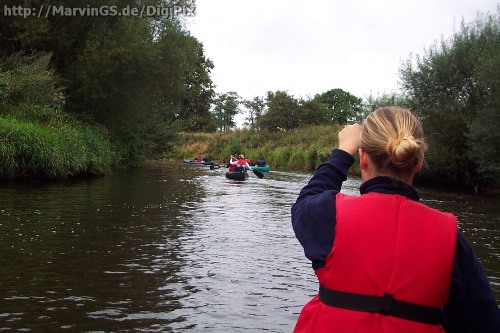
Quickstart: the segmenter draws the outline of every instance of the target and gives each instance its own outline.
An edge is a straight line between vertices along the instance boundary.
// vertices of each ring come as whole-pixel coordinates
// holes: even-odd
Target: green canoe
[[[252,170],[255,170],[261,172],[269,172],[270,170],[270,166],[268,165],[264,166],[260,166],[254,165],[255,166],[251,166]]]

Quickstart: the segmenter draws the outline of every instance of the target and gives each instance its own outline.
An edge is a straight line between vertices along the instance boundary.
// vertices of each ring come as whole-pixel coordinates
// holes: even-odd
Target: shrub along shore
[[[104,133],[100,133],[98,129],[78,122],[69,116],[50,109],[45,109],[51,116],[46,118],[47,122],[22,119],[13,115],[5,115],[0,118],[0,178],[4,180],[25,179],[56,179],[67,178],[71,176],[94,175],[104,175],[112,169],[114,154],[109,140]]]

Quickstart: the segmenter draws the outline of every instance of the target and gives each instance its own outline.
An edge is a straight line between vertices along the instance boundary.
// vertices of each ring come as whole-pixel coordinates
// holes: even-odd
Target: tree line
[[[296,98],[286,91],[268,91],[266,97],[257,96],[250,100],[242,99],[235,91],[217,94],[212,111],[219,131],[230,131],[236,126],[234,118],[238,113],[247,112],[244,126],[252,130],[258,130],[275,131],[280,130],[284,131],[306,126],[332,124],[344,124],[359,117],[362,107],[362,99],[355,96],[341,89],[337,88],[314,96],[310,99]]]

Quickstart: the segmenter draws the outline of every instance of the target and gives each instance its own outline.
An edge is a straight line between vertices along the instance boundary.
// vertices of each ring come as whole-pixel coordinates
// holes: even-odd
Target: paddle
[[[252,171],[257,177],[262,179],[264,176],[264,174],[256,170],[251,169],[253,170]]]
[[[260,172],[256,170],[253,170],[247,163],[247,168],[253,172],[257,177],[262,179],[264,177],[263,173]]]

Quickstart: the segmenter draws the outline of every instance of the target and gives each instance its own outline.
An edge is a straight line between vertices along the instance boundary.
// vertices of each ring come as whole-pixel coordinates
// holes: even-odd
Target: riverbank
[[[172,153],[165,156],[169,158],[190,159],[198,155],[206,156],[213,160],[226,162],[233,151],[242,153],[253,162],[258,160],[261,155],[273,169],[278,170],[300,172],[312,172],[330,156],[331,152],[338,144],[338,133],[340,126],[334,125],[332,126],[312,126],[288,131],[278,132],[238,130],[232,132],[202,133],[181,133]],[[359,175],[359,167],[356,163],[350,170],[351,173]]]
[[[68,178],[73,176],[96,175],[104,175],[112,169],[114,153],[110,142],[104,133],[100,133],[98,129],[78,122],[70,116],[50,110],[49,116],[43,121],[36,121],[24,119],[11,115],[0,116],[0,179],[4,180],[25,179],[43,179],[47,180]]]
[[[311,126],[289,131],[276,132],[240,130],[230,132],[204,133],[181,133],[174,145],[173,151],[164,157],[183,160],[184,159],[191,159],[198,155],[207,156],[212,160],[227,163],[228,157],[235,151],[240,152],[253,161],[257,161],[262,155],[272,169],[277,170],[295,172],[312,172],[330,156],[332,150],[338,146],[338,133],[342,128],[336,124],[332,126]],[[494,183],[466,184],[457,182],[447,183],[440,179],[436,179],[428,174],[429,166],[426,166],[423,172],[417,175],[415,183],[427,186],[444,188],[456,191],[492,195],[498,195],[500,191],[500,186]],[[355,162],[348,172],[352,175],[360,176],[359,163]]]

